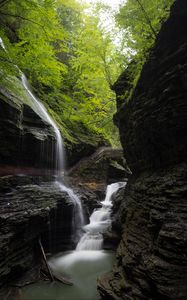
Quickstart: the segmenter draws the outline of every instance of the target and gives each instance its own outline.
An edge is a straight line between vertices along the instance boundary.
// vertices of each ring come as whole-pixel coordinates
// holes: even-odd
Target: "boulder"
[[[123,157],[123,149],[114,149],[110,147],[102,147],[96,150],[92,155],[85,157],[67,171],[67,175],[79,178],[79,181],[96,183],[101,183],[106,184],[114,182],[122,181],[129,176],[131,172],[127,165],[125,160]]]

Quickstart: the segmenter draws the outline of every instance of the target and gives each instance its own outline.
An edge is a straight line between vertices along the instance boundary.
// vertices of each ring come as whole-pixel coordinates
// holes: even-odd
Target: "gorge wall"
[[[19,288],[27,284],[35,282],[41,279],[42,257],[39,245],[39,239],[41,238],[45,251],[51,254],[63,251],[75,249],[75,242],[72,221],[76,212],[76,206],[75,201],[68,193],[63,191],[59,186],[54,183],[55,141],[56,138],[53,129],[34,105],[31,98],[23,87],[20,79],[10,75],[0,86],[0,299],[20,299],[17,295]],[[79,186],[79,177],[75,193],[80,196],[82,201],[86,220],[99,203],[100,195],[103,195],[105,188],[105,183],[104,178],[100,190],[96,185],[94,192],[92,188]],[[68,184],[75,187],[75,180],[71,178],[72,182],[68,179]],[[90,145],[88,144],[88,152],[95,149],[90,150]],[[122,154],[120,150],[120,156],[122,160]],[[75,152],[76,161],[77,159],[76,150]],[[67,177],[62,179],[66,181]],[[86,142],[83,147],[87,146]]]
[[[113,224],[122,232],[121,239],[117,252],[117,261],[112,271],[100,278],[98,286],[102,299],[129,300],[156,300],[160,299],[169,300],[187,300],[187,169],[187,74],[187,2],[183,0],[176,0],[172,8],[170,17],[163,25],[157,38],[156,43],[142,71],[139,81],[129,102],[124,104],[115,116],[120,132],[121,140],[127,162],[133,173],[125,190],[121,191],[117,199],[120,205],[116,213],[116,220]]]
[[[53,169],[53,151],[52,146],[55,138],[51,127],[46,122],[35,110],[33,106],[32,101],[23,87],[21,82],[22,81],[15,77],[10,77],[6,82],[0,86],[0,137],[1,141],[0,150],[0,174],[14,174],[18,173],[18,168],[24,168],[23,173],[41,173],[40,169]],[[45,152],[44,149],[48,149]]]
[[[74,203],[66,193],[62,191],[51,182],[44,182],[44,178],[28,176],[15,176],[10,175],[0,177],[0,268],[0,299],[18,299],[13,297],[7,298],[13,286],[23,286],[26,284],[34,282],[40,279],[40,273],[42,256],[39,244],[39,238],[41,238],[46,252],[55,253],[60,251],[72,249],[74,245],[72,239],[72,221],[74,210]]]

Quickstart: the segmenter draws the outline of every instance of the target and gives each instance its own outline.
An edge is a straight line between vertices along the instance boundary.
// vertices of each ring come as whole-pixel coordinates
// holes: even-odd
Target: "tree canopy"
[[[5,80],[6,76],[15,75],[19,76],[16,65],[26,74],[36,93],[47,106],[61,128],[63,133],[75,140],[79,135],[81,130],[90,131],[96,136],[103,136],[113,144],[117,144],[117,132],[112,121],[112,117],[115,111],[115,96],[111,88],[123,69],[135,58],[138,66],[133,78],[137,78],[147,54],[154,41],[161,24],[167,16],[172,0],[129,0],[122,4],[119,11],[116,15],[116,27],[102,26],[101,17],[108,14],[113,17],[114,13],[110,11],[109,7],[100,3],[95,6],[88,13],[88,7],[77,0],[0,0],[0,35],[3,39],[6,46],[7,52],[0,49],[0,81]],[[116,39],[116,35],[121,38]]]
[[[170,8],[174,0],[127,0],[120,8],[119,12],[115,16],[117,24],[121,30],[121,38],[122,50],[126,58],[126,70],[133,72],[130,76],[133,80],[133,86],[135,86],[141,72],[142,66],[146,59],[154,43],[161,26],[168,16],[170,12]],[[132,60],[135,63],[131,64]],[[129,94],[130,96],[132,91],[130,91]]]

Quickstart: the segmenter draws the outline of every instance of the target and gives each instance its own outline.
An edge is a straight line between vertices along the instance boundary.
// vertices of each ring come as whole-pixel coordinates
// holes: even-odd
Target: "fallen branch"
[[[73,284],[71,280],[65,278],[60,275],[60,276],[53,272],[53,276],[55,280],[67,285],[71,285],[72,287]],[[42,270],[42,273],[46,278],[48,274],[47,273],[45,270]]]
[[[52,271],[47,261],[47,260],[44,249],[41,242],[41,240],[39,237],[39,244],[42,255],[43,258],[48,272],[46,272],[43,270],[41,271],[45,274],[44,275],[48,276],[49,275],[51,282],[54,282],[55,280],[67,285],[71,285],[71,286],[73,285],[72,281],[61,276],[60,276],[53,272],[52,274]]]
[[[48,264],[46,256],[44,251],[43,246],[41,242],[41,240],[39,237],[39,242],[38,240],[40,248],[44,261],[48,271],[48,273],[50,277],[51,282],[55,281],[55,280],[51,271],[49,264]]]

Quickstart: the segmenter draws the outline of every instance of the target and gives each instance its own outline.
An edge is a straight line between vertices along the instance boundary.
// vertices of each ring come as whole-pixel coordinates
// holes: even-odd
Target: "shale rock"
[[[133,173],[141,172],[148,169],[162,168],[186,160],[187,144],[186,138],[187,116],[186,100],[187,92],[186,74],[187,68],[187,43],[186,39],[187,31],[187,27],[186,16],[187,12],[186,1],[179,0],[176,1],[172,10],[171,16],[163,26],[159,34],[154,48],[150,55],[150,57],[144,66],[138,83],[132,98],[120,109],[115,117],[116,122],[119,127],[122,144],[127,161],[130,168]]]
[[[133,173],[128,182],[126,189],[122,191],[119,201],[119,208],[115,207],[116,218],[113,226],[121,232],[121,240],[117,252],[117,261],[112,271],[100,278],[98,286],[102,299],[129,300],[187,300],[187,205],[186,201],[187,195],[187,155],[187,80],[186,76],[187,56],[187,2],[183,0],[176,0],[172,8],[170,17],[162,27],[153,50],[143,69],[137,86],[129,102],[124,104],[115,116],[115,120],[119,127],[123,149],[129,166]]]
[[[31,274],[34,269],[33,280],[37,280],[39,272],[40,262],[41,257],[38,245],[38,239],[41,235],[45,250],[55,252],[69,249],[73,247],[71,237],[72,223],[71,223],[74,205],[66,193],[64,193],[51,183],[36,184],[29,177],[19,182],[19,178],[9,176],[10,183],[18,181],[20,185],[9,187],[6,191],[1,188],[0,197],[0,284],[0,296],[3,291],[3,289],[9,285],[13,285],[18,280],[26,277],[27,272]],[[7,185],[8,187],[8,178],[6,178]]]
[[[0,138],[1,142],[0,149],[0,174],[13,174],[17,173],[17,170],[13,171],[15,167],[40,168],[48,169],[53,168],[53,154],[52,145],[55,139],[53,131],[51,127],[39,114],[33,106],[33,104],[29,96],[24,89],[19,79],[12,79],[11,83],[11,88],[0,86],[0,104],[1,108],[0,113]],[[11,170],[4,168],[5,164],[7,166],[11,166]],[[17,91],[17,90],[21,91],[20,96]],[[13,86],[18,89],[14,91]],[[44,148],[48,151],[42,151]]]
[[[81,160],[70,169],[68,170],[67,174],[70,176],[77,177],[81,180],[89,182],[97,182],[95,183],[101,182],[105,184],[124,180],[126,178],[132,173],[129,169],[123,156],[123,149],[114,149],[110,147],[101,147],[90,156],[86,157]]]

